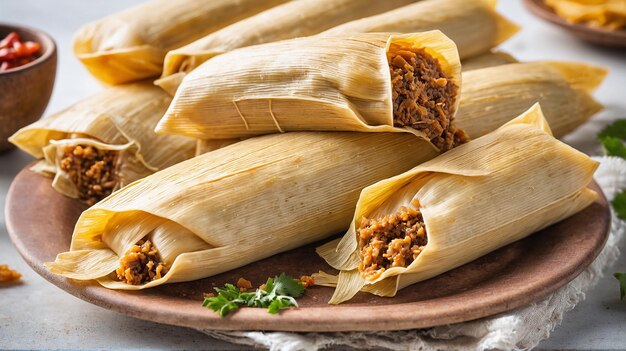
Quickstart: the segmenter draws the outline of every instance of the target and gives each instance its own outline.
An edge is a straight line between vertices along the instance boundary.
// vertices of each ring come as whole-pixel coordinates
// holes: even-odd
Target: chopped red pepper
[[[41,46],[39,43],[30,41],[22,42],[19,36],[16,32],[12,32],[0,41],[0,72],[2,72],[34,61],[38,56]]]

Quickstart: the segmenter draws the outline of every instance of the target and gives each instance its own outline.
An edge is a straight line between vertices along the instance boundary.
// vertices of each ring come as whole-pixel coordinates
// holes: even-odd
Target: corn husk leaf
[[[578,212],[595,200],[597,194],[587,187],[597,166],[597,162],[554,138],[539,108],[536,104],[532,109],[495,131],[446,153],[409,171],[365,188],[361,194],[350,229],[339,242],[334,241],[317,249],[318,253],[332,266],[341,271],[337,280],[323,274],[315,281],[329,285],[338,284],[330,303],[338,303],[348,300],[365,287],[368,292],[383,296],[394,296],[397,290],[440,274],[471,261],[485,254],[522,238]],[[393,267],[386,270],[377,278],[371,281],[360,276],[356,230],[362,217],[377,218],[382,215],[393,214],[402,206],[409,206],[414,199],[418,199],[426,228],[428,242],[417,258],[406,267]]]
[[[366,185],[404,171],[439,154],[436,148],[427,141],[408,133],[295,133],[277,134],[248,139],[178,164],[135,182],[108,197],[83,213],[77,223],[69,252],[59,254],[55,262],[46,263],[52,272],[76,279],[97,279],[105,286],[118,289],[141,289],[171,282],[195,280],[229,270],[337,233],[349,225],[360,190]],[[166,262],[171,268],[165,277],[143,285],[130,285],[112,280],[107,276],[117,268],[119,257],[143,237],[152,239]]]
[[[120,186],[124,185],[193,156],[195,151],[195,140],[178,136],[158,136],[152,131],[172,99],[159,88],[145,82],[108,88],[60,112],[36,122],[19,130],[9,140],[21,149],[38,158],[43,158],[33,169],[39,173],[54,176],[53,187],[66,196],[76,197],[78,191],[66,173],[59,166],[65,146],[80,145],[91,145],[102,150],[115,150],[121,152],[118,158]]]
[[[413,129],[393,128],[392,93],[387,53],[403,49],[422,48],[439,61],[443,71],[452,83],[460,87],[460,63],[454,43],[439,31],[397,35],[383,33],[361,34],[344,37],[308,37],[240,49],[218,56],[204,63],[185,78],[168,110],[156,129],[157,133],[176,134],[203,139],[231,139],[279,132],[311,130],[322,131],[390,131],[417,132]]]
[[[376,32],[398,32],[402,33],[423,31],[437,29],[443,32],[457,44],[460,57],[465,59],[485,53],[509,38],[518,31],[519,27],[497,13],[495,9],[497,0],[431,0],[405,6],[382,14],[350,22],[331,29],[321,34],[329,36],[353,33]]]
[[[300,0],[285,3],[231,25],[195,41],[183,47],[167,52],[162,77],[155,83],[173,95],[185,75],[212,57],[240,48],[265,43],[313,35],[346,22],[384,12],[420,0],[391,0],[370,2],[359,0]]]
[[[187,44],[210,33],[288,0],[231,0],[209,1],[185,0],[155,0],[128,9],[87,24],[78,30],[74,38],[73,45],[74,53],[95,78],[110,84],[118,84],[136,81],[160,75],[165,55],[170,50]]]

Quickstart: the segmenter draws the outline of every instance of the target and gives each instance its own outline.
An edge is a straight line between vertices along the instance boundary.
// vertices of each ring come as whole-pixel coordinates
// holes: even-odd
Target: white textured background
[[[4,210],[0,214],[0,264],[7,263],[24,274],[23,285],[0,289],[0,349],[100,349],[104,348],[145,349],[240,349],[240,347],[211,339],[195,331],[137,320],[86,303],[62,291],[38,276],[23,262],[9,241],[4,226]],[[573,145],[589,153],[598,153],[594,133],[613,118],[626,118],[626,52],[593,47],[575,40],[562,31],[533,17],[521,6],[521,0],[500,0],[499,9],[509,18],[524,27],[520,33],[502,47],[522,60],[568,60],[585,61],[611,68],[611,73],[596,95],[598,100],[606,106],[606,110],[577,132],[578,136],[586,136],[587,142]],[[18,23],[37,27],[52,35],[58,46],[59,64],[55,88],[47,113],[57,111],[99,90],[99,84],[91,78],[71,53],[71,36],[82,24],[142,1],[134,0],[0,0],[0,22]],[[540,344],[540,349],[607,350],[626,350],[626,302],[620,302],[617,280],[607,273],[599,284],[575,310],[565,316],[564,322],[549,339]],[[32,159],[18,151],[0,154],[0,202],[4,208],[4,197],[14,175]],[[626,256],[622,256],[615,270],[626,271]]]

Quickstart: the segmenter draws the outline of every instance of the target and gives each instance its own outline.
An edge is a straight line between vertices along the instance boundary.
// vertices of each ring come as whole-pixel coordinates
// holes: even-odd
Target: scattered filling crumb
[[[301,276],[299,281],[303,284],[303,286],[305,289],[311,286],[315,285],[315,281],[313,277],[305,275],[304,275],[302,276]]]
[[[92,146],[80,145],[68,146],[64,148],[64,157],[61,161],[60,168],[68,174],[71,180],[77,187],[79,194],[79,198],[90,206],[94,204],[112,193],[117,184],[117,178],[115,174],[115,163],[118,155],[118,151],[105,150],[101,150]]]
[[[361,262],[358,268],[364,279],[375,280],[387,269],[394,267],[406,267],[412,263],[422,251],[427,243],[427,235],[422,213],[414,208],[408,208],[403,206],[396,213],[373,219],[363,218],[357,231],[357,238],[359,245],[359,255]],[[415,207],[419,209],[419,204],[414,202]]]
[[[0,283],[9,282],[15,281],[21,278],[22,275],[16,271],[9,268],[8,265],[0,265]]]
[[[443,71],[438,61],[422,49],[417,49],[413,51],[403,50],[388,53],[388,59],[391,75],[394,123],[395,127],[410,127],[422,132],[442,151],[446,151],[469,140],[462,130],[453,127],[453,118],[455,111],[455,99],[459,92],[458,86],[451,81]]]
[[[162,261],[156,247],[152,244],[150,240],[145,241],[141,240],[128,251],[120,260],[120,265],[115,272],[119,280],[132,285],[139,285],[162,278],[166,274],[169,269],[167,265]]]
[[[240,277],[237,282],[236,285],[237,288],[242,292],[244,292],[250,289],[252,289],[252,283],[248,280],[247,280],[242,277]]]

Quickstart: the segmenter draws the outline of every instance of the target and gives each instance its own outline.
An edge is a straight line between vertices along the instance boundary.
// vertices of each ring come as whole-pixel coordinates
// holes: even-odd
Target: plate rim
[[[602,212],[604,223],[602,240],[596,243],[591,253],[569,274],[555,278],[548,288],[536,290],[529,294],[521,294],[523,298],[500,302],[494,306],[493,301],[487,300],[474,305],[470,310],[471,319],[458,312],[454,313],[424,315],[424,311],[419,312],[419,319],[416,312],[403,307],[410,307],[421,302],[411,302],[391,305],[361,306],[352,306],[350,317],[345,317],[345,310],[340,318],[327,318],[340,309],[350,308],[350,305],[311,307],[282,310],[279,317],[270,315],[263,309],[243,308],[223,319],[200,305],[200,300],[195,315],[202,317],[203,326],[193,322],[190,315],[181,316],[177,310],[163,308],[154,304],[147,306],[134,304],[141,296],[141,292],[136,292],[120,290],[112,291],[92,282],[81,282],[54,275],[32,257],[19,239],[19,234],[14,225],[12,212],[17,194],[16,186],[29,174],[48,179],[33,172],[28,165],[18,173],[12,182],[6,197],[5,208],[5,223],[10,239],[20,255],[32,269],[46,280],[70,294],[92,304],[133,317],[154,322],[192,328],[199,330],[253,330],[303,332],[318,332],[402,330],[431,327],[473,320],[508,311],[542,299],[571,281],[586,269],[600,253],[607,242],[611,221],[611,216],[607,200],[599,186],[594,181],[591,186],[598,194],[597,202],[605,208]],[[272,318],[266,328],[258,328],[259,321],[267,321],[268,317]],[[327,323],[320,324],[316,316],[326,315]],[[454,298],[455,294],[437,298],[437,300]],[[122,299],[115,298],[124,295]]]

